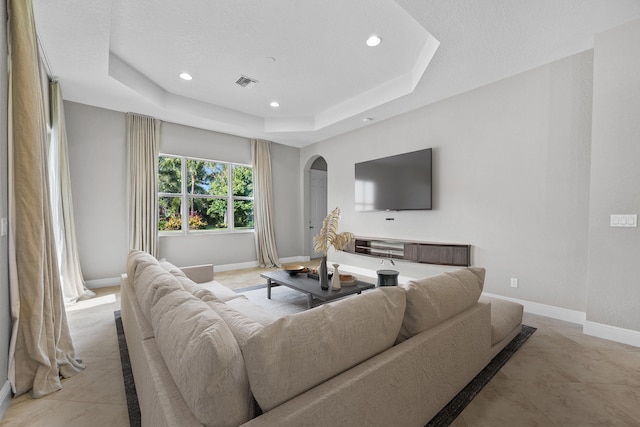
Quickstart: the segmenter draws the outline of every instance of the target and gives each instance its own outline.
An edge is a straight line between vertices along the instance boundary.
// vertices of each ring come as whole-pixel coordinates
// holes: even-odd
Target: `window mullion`
[[[227,168],[228,176],[228,195],[227,202],[228,222],[228,226],[229,230],[233,231],[235,227],[234,209],[233,196],[233,164],[229,163]]]
[[[182,207],[181,205],[182,213],[182,229],[185,234],[189,232],[189,215],[188,196],[187,187],[188,189],[187,178],[187,157],[181,157],[182,161],[181,162],[182,188],[181,190],[182,192],[181,196],[182,200]]]

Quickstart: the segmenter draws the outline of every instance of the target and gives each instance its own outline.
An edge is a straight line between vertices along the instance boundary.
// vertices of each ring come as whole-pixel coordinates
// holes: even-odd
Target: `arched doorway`
[[[308,251],[310,258],[318,258],[324,255],[320,253],[316,253],[313,249],[313,237],[320,232],[323,220],[327,214],[327,161],[321,156],[314,159],[309,168],[309,172],[308,189],[307,188],[309,216],[307,233]]]

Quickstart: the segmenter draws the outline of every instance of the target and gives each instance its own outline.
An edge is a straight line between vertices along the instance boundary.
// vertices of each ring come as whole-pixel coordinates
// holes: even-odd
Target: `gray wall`
[[[8,176],[7,157],[7,78],[6,19],[1,19],[0,24],[0,218],[8,218],[8,199],[7,180]],[[8,357],[11,328],[11,320],[9,299],[8,260],[8,236],[0,236],[0,243],[0,388],[4,385],[8,378]],[[6,2],[0,2],[0,16],[6,17]],[[0,417],[2,416],[4,408],[0,408]]]
[[[118,277],[124,270],[128,249],[127,228],[126,160],[126,139],[124,114],[70,102],[65,102],[66,127],[68,136],[68,150],[76,232],[82,270],[85,280],[91,280]]]
[[[586,309],[586,277],[589,194],[593,52],[588,51],[356,131],[302,149],[300,162],[303,166],[315,155],[322,155],[328,162],[328,208],[340,206],[342,214],[340,228],[363,236],[471,244],[473,264],[487,268],[486,292],[582,311]],[[434,210],[385,213],[354,212],[354,163],[428,147],[434,148]],[[422,277],[435,274],[449,268],[400,262],[395,267],[405,277]],[[344,264],[376,270],[381,266],[376,260],[356,255],[330,252],[329,258]],[[520,288],[510,288],[510,277],[519,278]]]
[[[640,331],[640,283],[637,265],[640,252],[640,228],[609,228],[609,214],[640,214],[640,89],[640,57],[637,52],[640,41],[640,21],[636,21],[595,37],[595,49],[593,131],[591,171],[588,290],[587,320],[633,330]]]
[[[117,277],[124,269],[128,245],[127,233],[126,152],[125,114],[71,102],[65,102],[74,207],[81,265],[86,280],[95,280]],[[299,173],[298,162],[300,149],[272,144],[272,157],[276,241],[280,257],[294,257],[302,254],[301,238],[302,220],[300,211],[291,207],[300,205]],[[256,262],[254,233],[246,232],[160,237],[160,256],[180,266],[207,263],[218,265]],[[248,164],[251,163],[249,139],[168,123],[162,123],[160,152]]]

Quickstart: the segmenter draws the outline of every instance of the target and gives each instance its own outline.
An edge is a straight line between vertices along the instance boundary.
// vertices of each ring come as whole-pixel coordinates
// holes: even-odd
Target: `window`
[[[247,230],[254,229],[253,205],[253,191],[252,168],[246,165],[190,158],[180,156],[160,155],[158,159],[159,203],[159,231],[168,233]]]

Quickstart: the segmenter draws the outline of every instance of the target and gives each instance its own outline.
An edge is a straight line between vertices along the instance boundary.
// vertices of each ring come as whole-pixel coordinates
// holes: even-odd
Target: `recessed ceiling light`
[[[192,76],[188,73],[184,72],[178,76],[184,80],[188,80],[186,81],[192,80]]]
[[[276,101],[272,101],[269,105],[274,108],[276,108],[280,106],[280,104]]]
[[[366,42],[367,46],[371,47],[375,47],[379,45],[380,44],[382,40],[379,36],[375,35],[371,35],[367,40]]]

